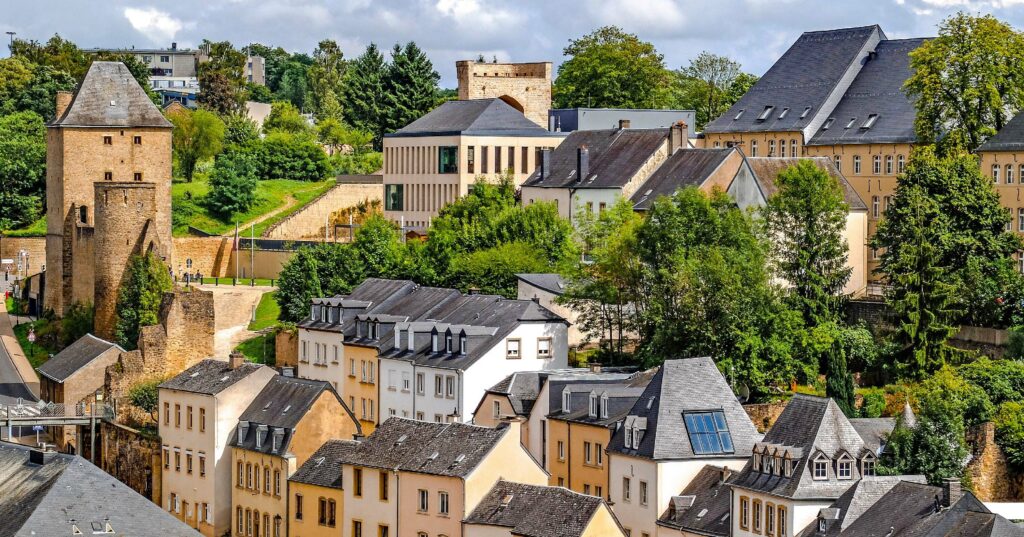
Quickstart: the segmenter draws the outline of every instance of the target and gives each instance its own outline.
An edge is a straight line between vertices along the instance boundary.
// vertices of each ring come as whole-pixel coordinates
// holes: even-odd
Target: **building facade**
[[[456,62],[458,85],[458,100],[465,100],[498,98],[525,115],[527,119],[540,126],[547,125],[548,111],[551,107],[551,62],[521,63],[491,63],[465,60]]]
[[[162,443],[161,499],[160,503],[167,511],[208,537],[219,537],[232,528],[232,459],[229,447],[239,416],[246,410],[253,399],[276,374],[272,368],[244,362],[240,354],[234,354],[230,361],[203,360],[159,386],[159,431]]]

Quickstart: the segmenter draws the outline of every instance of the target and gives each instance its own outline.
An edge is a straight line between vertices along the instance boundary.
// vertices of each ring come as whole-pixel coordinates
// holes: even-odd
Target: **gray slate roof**
[[[56,453],[46,453],[47,463],[40,465],[29,462],[29,448],[5,442],[0,444],[0,481],[3,485],[0,495],[0,537],[17,537],[73,535],[73,525],[86,535],[105,531],[108,523],[116,535],[139,537],[158,535],[177,537],[197,537],[201,535],[155,504],[81,457]]]
[[[635,417],[646,421],[646,429],[642,435],[639,449],[624,446],[625,427],[620,427],[613,435],[608,448],[610,452],[661,460],[733,458],[751,453],[760,436],[754,425],[711,358],[702,357],[665,361],[628,414],[627,420]],[[723,410],[734,447],[734,453],[697,455],[691,446],[683,416],[684,412]]]
[[[688,149],[684,148],[676,151],[641,185],[631,199],[636,210],[648,210],[655,200],[662,196],[671,196],[678,190],[690,186],[700,186],[722,165],[732,152],[738,152],[738,148],[698,149]]]
[[[459,423],[436,423],[419,421],[391,416],[355,448],[341,455],[340,460],[345,464],[462,478],[467,477],[510,429],[507,425],[491,428]]]
[[[601,498],[577,493],[560,487],[529,485],[499,480],[464,521],[468,524],[488,525],[509,528],[511,535],[526,537],[580,537],[604,501]]]
[[[737,487],[795,499],[835,499],[842,495],[860,476],[859,458],[867,452],[865,443],[836,404],[830,399],[801,394],[796,394],[790,401],[771,429],[767,432],[759,446],[773,446],[778,449],[790,451],[796,463],[791,476],[762,473],[753,467],[752,458],[730,483]],[[813,480],[811,461],[821,453],[832,461],[837,460],[844,452],[854,459],[852,480],[838,480],[834,474],[835,466],[832,462],[828,480]],[[746,450],[741,453],[753,453]]]
[[[841,87],[848,72],[856,68],[855,64],[875,40],[885,39],[884,32],[876,25],[861,27],[809,32],[803,33],[796,41],[754,85],[749,91],[724,114],[706,125],[705,133],[789,131],[803,130],[822,114],[823,107],[829,107],[829,98]],[[775,108],[766,120],[757,120],[768,105]],[[779,117],[784,108],[790,109],[783,119]],[[809,107],[811,111],[802,117],[804,110]],[[742,109],[743,114],[736,119]]]
[[[880,455],[884,448],[887,438],[892,432],[896,424],[896,418],[851,418],[848,420],[864,441],[866,448],[872,450],[876,455]]]
[[[358,447],[359,442],[352,440],[328,440],[314,454],[310,456],[288,480],[301,483],[330,488],[343,489],[342,474],[342,461],[344,457]]]
[[[916,111],[914,103],[903,89],[904,82],[912,75],[909,53],[922,45],[927,39],[882,40],[875,48],[875,55],[868,59],[836,107],[828,116],[835,119],[829,129],[820,129],[806,145],[890,143],[912,143],[916,141],[914,126]],[[877,114],[877,119],[871,128],[861,128],[871,114]],[[857,119],[850,128],[846,128],[852,118]]]
[[[255,372],[268,367],[264,365],[246,362],[233,370],[228,362],[212,359],[205,359],[172,378],[160,384],[159,388],[210,395],[214,395],[230,387]]]
[[[565,279],[560,275],[556,273],[521,273],[516,275],[517,279],[537,288],[547,291],[556,295],[561,295],[565,292],[566,286]]]
[[[517,416],[529,416],[545,382],[550,382],[552,386],[562,386],[567,382],[606,379],[625,379],[635,374],[634,368],[628,367],[620,368],[614,367],[605,369],[600,372],[594,372],[587,368],[577,368],[537,371],[526,371],[514,373],[506,377],[493,386],[487,389],[487,393],[507,396]],[[552,404],[558,405],[560,394],[551,395],[549,389],[549,401],[556,401]]]
[[[550,132],[527,119],[524,114],[498,98],[447,101],[423,116],[395,132],[384,136],[393,137],[459,135],[486,136],[539,136],[562,137],[563,134]]]
[[[731,496],[729,488],[726,482],[731,472],[723,467],[706,464],[679,494],[670,499],[669,508],[662,513],[657,522],[657,525],[702,535],[726,537],[730,535]]]
[[[171,128],[172,126],[133,77],[125,65],[121,62],[95,61],[90,67],[74,96],[70,105],[63,115],[52,122],[50,126],[121,127],[154,127]]]
[[[851,210],[867,210],[867,205],[845,177],[835,166],[831,159],[824,157],[799,157],[795,158],[789,157],[747,157],[746,159],[766,198],[770,198],[778,191],[777,182],[778,175],[783,171],[795,165],[802,160],[807,160],[824,170],[831,176],[839,182],[844,194],[844,199]]]
[[[124,349],[117,345],[90,334],[86,334],[38,367],[38,372],[56,382],[64,382],[69,378],[102,354],[114,347],[124,353]]]
[[[943,497],[942,488],[924,484],[901,481],[885,494],[842,532],[842,536],[863,537],[1024,537],[1024,528],[1015,525],[1003,517],[992,513],[970,492],[966,492],[950,507],[936,507],[936,500]]]
[[[542,179],[540,167],[525,181],[523,186],[549,188],[621,188],[629,182],[642,166],[668,139],[671,129],[609,129],[611,130],[573,131],[550,155],[550,170],[546,178]],[[581,182],[577,182],[577,150],[583,146],[587,146],[589,163],[588,176]]]
[[[837,536],[854,522],[894,487],[902,481],[907,481],[924,484],[925,480],[923,476],[865,476],[853,485],[834,502],[829,506],[828,511],[830,515],[826,520],[825,532],[820,531],[817,523],[808,525],[797,537],[832,537]]]
[[[625,417],[645,390],[650,377],[642,377],[638,382],[632,382],[631,379],[572,383],[566,383],[558,394],[558,403],[551,407],[552,412],[547,415],[548,419],[574,422],[608,427],[612,426]],[[602,394],[607,396],[607,417],[603,417],[604,412],[600,410],[596,416],[590,416],[590,396],[592,392],[598,397],[599,405]],[[566,390],[570,392],[570,404],[568,412],[563,412],[562,399]]]
[[[343,409],[358,428],[359,423],[351,412],[328,382],[290,377],[279,375],[273,378],[252,401],[250,405],[239,417],[239,428],[244,421],[248,426],[240,442],[236,431],[232,436],[230,445],[249,450],[281,456],[288,452],[295,428],[323,392],[327,392],[337,399],[339,407]],[[272,439],[274,431],[284,431],[277,451],[274,452]],[[256,434],[261,434],[261,446],[256,448]]]
[[[354,334],[354,329],[349,322],[359,314],[373,310],[382,310],[395,301],[400,300],[418,288],[417,284],[408,280],[392,280],[377,278],[368,278],[354,288],[348,295],[313,299],[312,304],[336,308],[336,322],[332,323],[317,319],[307,318],[298,323],[298,327],[306,329],[344,333],[347,328]]]
[[[978,152],[993,151],[1024,151],[1024,113],[1019,113],[1008,122],[1003,127],[1000,131],[986,140],[977,150]]]

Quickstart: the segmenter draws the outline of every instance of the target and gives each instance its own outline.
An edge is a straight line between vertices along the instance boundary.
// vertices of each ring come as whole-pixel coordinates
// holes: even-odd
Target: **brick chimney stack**
[[[237,351],[232,351],[229,356],[229,367],[232,369],[236,369],[245,363],[245,357],[242,353]]]
[[[56,114],[55,118],[60,118],[65,112],[70,105],[73,97],[73,93],[68,91],[58,91],[56,94]]]
[[[581,145],[577,151],[577,173],[576,182],[581,183],[586,179],[589,174],[589,151],[586,145]]]
[[[670,145],[669,149],[671,154],[680,149],[687,147],[688,139],[688,125],[683,121],[678,121],[670,128]]]
[[[950,507],[956,503],[961,498],[962,494],[961,484],[959,478],[947,478],[943,481],[942,488],[943,491],[942,502],[943,507]]]

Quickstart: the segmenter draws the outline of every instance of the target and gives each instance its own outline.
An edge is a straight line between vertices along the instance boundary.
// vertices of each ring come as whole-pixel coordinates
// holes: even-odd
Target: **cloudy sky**
[[[802,31],[874,24],[880,24],[890,38],[932,36],[939,21],[958,10],[993,14],[1024,29],[1024,0],[375,0],[180,0],[155,2],[150,0],[0,0],[0,31],[15,31],[19,38],[44,40],[56,32],[84,47],[157,47],[176,41],[180,47],[194,46],[203,39],[228,40],[238,46],[253,42],[283,46],[286,50],[311,52],[321,38],[336,39],[348,58],[359,54],[370,41],[384,48],[413,39],[428,52],[446,87],[455,87],[454,61],[483,55],[505,61],[561,61],[563,48],[569,40],[603,25],[617,25],[654,43],[670,67],[679,67],[702,50],[733,56],[749,71],[761,75]]]

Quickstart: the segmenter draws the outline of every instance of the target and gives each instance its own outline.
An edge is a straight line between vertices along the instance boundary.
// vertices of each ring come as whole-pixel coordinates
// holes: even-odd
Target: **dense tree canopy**
[[[123,348],[131,350],[136,348],[141,328],[159,323],[159,310],[164,294],[172,289],[173,285],[166,265],[153,253],[130,257],[124,280],[119,290],[116,309],[115,339]]]
[[[696,114],[696,125],[690,127],[700,131],[706,123],[716,118],[723,113],[743,95],[757,80],[755,76],[742,72],[740,64],[728,57],[703,51],[686,66],[673,73],[675,80],[673,91],[673,108],[694,110]]]
[[[42,118],[32,110],[5,115],[0,115],[0,230],[13,229],[29,224],[39,217],[42,210],[41,195],[45,190],[46,130]]]
[[[172,137],[172,149],[179,176],[183,177],[188,181],[192,181],[197,164],[201,161],[212,158],[218,154],[222,148],[225,134],[225,123],[214,113],[203,109],[192,111],[185,109],[178,109],[167,115],[169,121],[173,124]]]

